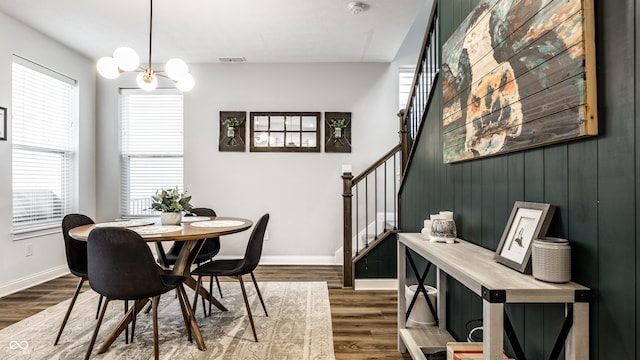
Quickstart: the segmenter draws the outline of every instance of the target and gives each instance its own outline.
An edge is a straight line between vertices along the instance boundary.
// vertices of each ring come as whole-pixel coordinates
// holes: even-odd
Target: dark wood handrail
[[[371,165],[361,173],[353,178],[352,182],[352,186],[354,186],[361,181],[368,175],[372,173],[377,168],[383,164],[389,159],[394,156],[397,152],[401,150],[401,145],[399,144],[392,148],[392,149]]]
[[[402,163],[403,173],[405,172],[409,161],[409,154],[414,145],[416,132],[422,120],[426,106],[425,99],[421,98],[417,92],[421,89],[421,80],[424,80],[423,75],[425,71],[423,64],[427,67],[438,64],[439,60],[438,58],[437,37],[437,10],[438,0],[434,0],[426,30],[416,66],[416,71],[413,78],[406,107],[400,111],[399,115],[402,155]],[[438,73],[439,69],[431,68],[427,69]],[[433,39],[436,44],[431,44]]]
[[[407,162],[403,165],[402,176],[403,179],[406,174],[407,169],[408,171],[408,166],[411,162],[413,158],[415,151],[415,146],[412,146],[411,149],[408,149],[405,161]],[[435,75],[433,79],[434,80],[429,91],[429,95],[426,103],[426,107],[429,108],[433,98],[433,90],[439,77],[439,70]],[[424,125],[424,121],[421,121],[417,133],[420,134]],[[400,194],[404,185],[404,182],[401,182],[400,187],[398,194]]]

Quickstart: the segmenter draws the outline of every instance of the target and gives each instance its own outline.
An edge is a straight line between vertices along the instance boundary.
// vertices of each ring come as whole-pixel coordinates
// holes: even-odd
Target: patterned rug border
[[[260,282],[259,285],[264,298],[269,316],[265,315],[252,283],[245,282],[258,335],[259,343],[254,342],[238,282],[221,282],[224,297],[219,299],[230,311],[224,312],[214,310],[211,317],[203,318],[202,304],[198,304],[196,316],[205,340],[207,351],[200,351],[195,343],[188,342],[184,325],[174,293],[163,295],[159,308],[159,343],[161,359],[189,359],[224,360],[228,359],[311,360],[335,360],[330,307],[326,282]],[[58,346],[52,345],[70,299],[64,301],[17,323],[0,330],[0,358],[7,359],[75,359],[83,357],[94,329],[98,295],[90,289],[79,296]],[[126,345],[121,335],[105,354],[97,354],[97,348],[122,316],[122,302],[116,300],[110,304],[91,359],[104,359],[153,358],[153,342],[150,315],[138,314],[135,343]],[[194,292],[187,289],[191,300]]]

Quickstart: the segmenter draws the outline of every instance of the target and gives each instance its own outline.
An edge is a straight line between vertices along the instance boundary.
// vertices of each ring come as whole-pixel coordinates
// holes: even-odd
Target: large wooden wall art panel
[[[443,111],[443,159],[447,163],[488,156],[594,135],[598,132],[597,118],[593,0],[483,0],[470,14],[444,44],[442,53]]]

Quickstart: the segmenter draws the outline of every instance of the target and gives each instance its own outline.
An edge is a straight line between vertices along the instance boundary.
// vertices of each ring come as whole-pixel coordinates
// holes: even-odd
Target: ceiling
[[[224,57],[244,57],[247,62],[260,63],[279,62],[389,62],[393,60],[416,17],[425,5],[426,0],[362,0],[367,6],[367,10],[355,15],[347,8],[351,0],[157,0],[153,2],[152,62],[162,62],[177,56],[190,63],[217,63]],[[96,60],[103,56],[111,56],[114,49],[120,46],[128,46],[137,51],[143,62],[148,61],[149,41],[149,0],[0,0],[0,11],[48,35],[91,59]]]

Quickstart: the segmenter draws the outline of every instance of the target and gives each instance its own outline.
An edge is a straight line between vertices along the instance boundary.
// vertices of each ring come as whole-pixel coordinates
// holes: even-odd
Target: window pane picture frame
[[[556,208],[550,204],[516,201],[494,256],[494,259],[498,262],[522,273],[531,274],[531,252],[533,240],[541,236],[545,236]]]
[[[2,125],[0,125],[0,140],[7,140],[7,109],[3,107],[0,107],[0,118],[2,121]]]
[[[318,112],[250,112],[249,120],[250,128],[250,133],[249,137],[250,145],[250,152],[320,152],[320,118],[321,114]]]

